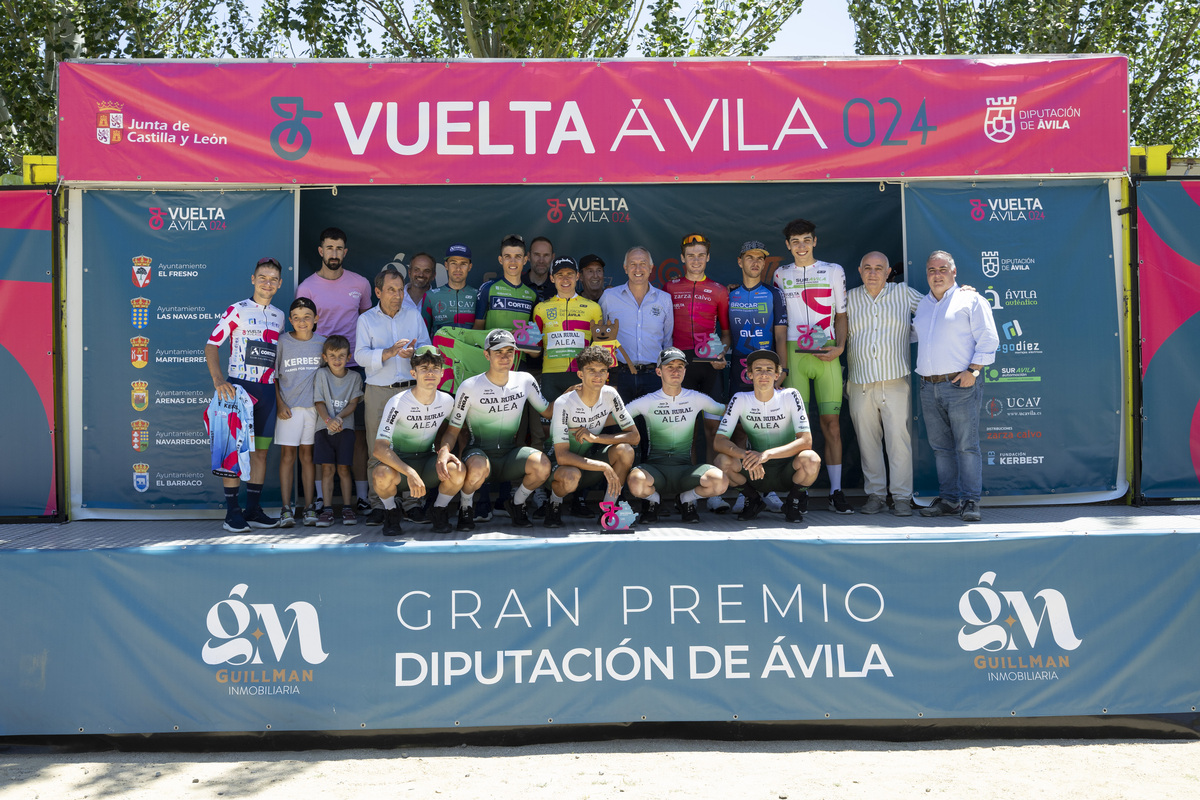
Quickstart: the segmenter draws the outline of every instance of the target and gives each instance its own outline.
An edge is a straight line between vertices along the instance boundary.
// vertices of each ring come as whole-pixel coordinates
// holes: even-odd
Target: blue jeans
[[[920,398],[928,439],[934,452],[939,484],[939,497],[951,504],[969,500],[979,502],[982,491],[982,459],[979,441],[979,418],[983,393],[982,375],[971,388],[962,388],[951,382],[932,383],[922,380],[920,387]]]

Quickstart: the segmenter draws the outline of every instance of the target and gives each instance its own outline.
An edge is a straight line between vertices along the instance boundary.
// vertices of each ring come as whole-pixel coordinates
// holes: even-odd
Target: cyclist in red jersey
[[[701,392],[715,399],[724,398],[723,375],[727,363],[726,356],[730,348],[729,299],[727,287],[706,277],[705,271],[710,255],[710,241],[701,234],[694,233],[683,237],[681,244],[681,256],[685,269],[684,277],[668,282],[664,288],[672,300],[674,327],[672,336],[673,345],[687,354],[688,362],[683,387]],[[708,450],[706,463],[714,463],[713,439],[718,421],[705,419],[704,424]],[[715,335],[722,346],[720,357],[714,361]]]

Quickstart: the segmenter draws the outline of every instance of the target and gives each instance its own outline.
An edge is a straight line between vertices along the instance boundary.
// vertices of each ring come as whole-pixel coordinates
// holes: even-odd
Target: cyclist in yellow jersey
[[[552,266],[550,274],[557,290],[557,296],[534,307],[534,319],[543,334],[544,357],[542,371],[542,390],[551,406],[557,398],[577,383],[576,358],[591,342],[593,323],[602,322],[602,313],[599,304],[582,297],[575,292],[579,271],[575,260],[569,257],[559,257]]]

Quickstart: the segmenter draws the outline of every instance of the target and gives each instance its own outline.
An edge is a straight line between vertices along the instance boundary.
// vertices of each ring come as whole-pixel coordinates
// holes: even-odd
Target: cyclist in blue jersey
[[[729,314],[733,356],[733,368],[729,395],[753,390],[746,364],[747,355],[761,349],[774,350],[780,357],[782,362],[786,364],[787,324],[786,304],[778,288],[761,283],[766,267],[766,259],[769,254],[762,242],[751,240],[742,245],[738,261],[742,274],[742,284],[729,293]]]

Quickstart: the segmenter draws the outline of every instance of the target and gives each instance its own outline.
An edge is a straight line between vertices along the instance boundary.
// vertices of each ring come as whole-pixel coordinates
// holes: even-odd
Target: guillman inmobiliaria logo
[[[236,584],[227,597],[209,608],[206,621],[209,638],[202,648],[202,657],[205,664],[222,667],[214,673],[216,683],[227,686],[229,695],[300,694],[301,684],[314,682],[314,671],[310,666],[322,664],[330,655],[323,650],[318,613],[313,605],[305,601],[294,601],[283,610],[293,615],[286,632],[274,603],[244,603],[249,588],[247,584]],[[288,653],[289,644],[294,641],[299,651],[299,659]],[[301,659],[306,666],[296,668]],[[268,667],[263,656],[273,663]]]
[[[1037,613],[1023,591],[993,588],[997,577],[994,571],[981,574],[977,585],[963,593],[959,601],[959,613],[965,625],[960,628],[957,639],[960,648],[969,653],[978,653],[973,658],[973,667],[986,673],[988,681],[1059,680],[1059,671],[1072,667],[1070,652],[1077,650],[1083,642],[1074,632],[1066,597],[1059,591],[1048,587],[1034,594],[1034,601],[1042,601]],[[1043,626],[1047,626],[1054,646],[1050,645],[1043,633]]]

